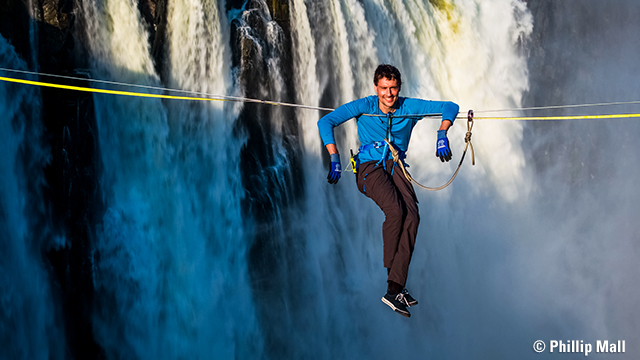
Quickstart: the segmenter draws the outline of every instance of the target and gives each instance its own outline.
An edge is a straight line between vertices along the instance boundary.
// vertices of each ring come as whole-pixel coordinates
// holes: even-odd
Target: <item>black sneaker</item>
[[[404,301],[404,295],[401,293],[393,295],[387,293],[383,296],[381,300],[390,307],[396,312],[406,317],[410,317],[411,315],[407,309]]]
[[[418,301],[413,298],[408,292],[406,288],[402,290],[403,299],[405,304],[409,307],[414,306],[418,304]]]

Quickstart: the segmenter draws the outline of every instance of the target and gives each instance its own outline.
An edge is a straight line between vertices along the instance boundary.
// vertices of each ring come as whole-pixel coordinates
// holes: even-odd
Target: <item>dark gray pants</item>
[[[417,199],[413,187],[403,174],[401,169],[396,166],[392,175],[391,173],[394,165],[392,160],[388,160],[386,170],[380,165],[375,167],[376,161],[371,161],[360,164],[358,168],[357,179],[357,185],[359,190],[374,201],[378,205],[385,215],[385,220],[382,226],[383,244],[383,258],[384,266],[389,270],[388,281],[392,281],[404,287],[407,279],[409,266],[414,248],[418,228],[420,219]]]

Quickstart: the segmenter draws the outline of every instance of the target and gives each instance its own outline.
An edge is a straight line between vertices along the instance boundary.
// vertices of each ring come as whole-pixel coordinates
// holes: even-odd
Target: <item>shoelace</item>
[[[403,300],[402,298],[403,303],[407,306],[412,306],[409,304],[410,300],[406,298],[408,297],[407,296],[413,301],[411,302],[415,301],[408,292],[408,291],[406,288],[402,290],[401,294],[403,295]]]

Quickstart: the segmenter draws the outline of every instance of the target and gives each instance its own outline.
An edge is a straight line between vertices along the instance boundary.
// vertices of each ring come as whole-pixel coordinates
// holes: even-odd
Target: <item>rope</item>
[[[20,79],[4,77],[0,77],[0,81],[24,84],[29,85],[86,92],[138,97],[181,100],[204,101],[225,101],[248,102],[279,106],[285,106],[308,109],[330,111],[335,109],[287,103],[247,98],[242,98],[226,96],[207,97],[181,96],[162,94],[142,93],[138,92],[114,90],[65,85],[60,84]],[[171,91],[199,94],[204,94],[191,91],[168,89],[153,87],[139,86],[153,89]],[[216,95],[205,94],[207,96],[214,96]]]
[[[473,115],[474,117],[473,109],[468,111],[467,132],[465,138],[465,147],[459,163],[455,171],[447,183],[441,186],[434,188],[424,186],[415,180],[406,169],[403,162],[399,157],[398,151],[385,137],[385,141],[391,150],[394,163],[398,165],[409,182],[413,183],[423,189],[431,191],[439,191],[449,186],[455,179],[461,167],[468,149],[471,149],[472,165],[475,165],[475,159],[473,147],[471,140],[473,124],[474,120]]]
[[[606,119],[636,118],[640,118],[640,113],[635,113],[631,114],[616,114],[594,115],[587,115],[565,116],[532,117],[478,117],[475,119],[488,120],[499,120],[522,121],[528,121],[535,120],[533,121],[548,120],[583,120]]]
[[[87,87],[65,85],[48,82],[27,80],[8,77],[0,77],[0,81],[19,83],[29,85],[95,93],[150,98],[201,101],[220,101],[256,103],[277,106],[282,106],[321,111],[334,111],[334,108],[312,106],[242,97],[217,95],[201,92],[127,83],[67,76],[4,68],[0,67],[1,71],[26,74],[37,76],[46,76],[73,80],[139,88],[174,93],[192,94],[198,96],[183,96],[103,89]],[[488,120],[509,120],[513,121],[546,120],[612,119],[623,118],[640,118],[640,114],[609,114],[604,115],[555,116],[545,117],[479,117],[475,119]],[[600,106],[619,105],[640,104],[640,101],[631,101],[627,102],[618,102],[551,106],[507,109],[477,111],[478,113],[531,110],[554,109]],[[399,118],[414,117],[419,118],[441,116],[441,113],[425,114],[392,115],[392,118]],[[380,117],[384,115],[374,114],[362,114],[362,116]]]
[[[522,111],[529,110],[538,110],[559,109],[574,108],[587,107],[608,106],[623,105],[627,105],[640,104],[640,101],[628,101],[626,102],[619,102],[597,103],[576,104],[568,105],[542,106],[532,107],[516,108],[506,109],[488,110],[484,110],[476,111],[476,113],[504,112]]]
[[[28,80],[6,77],[0,77],[0,81],[19,83],[29,85],[86,92],[138,97],[198,101],[219,101],[242,102],[257,103],[276,106],[281,106],[330,112],[336,109],[333,108],[321,107],[274,101],[270,101],[252,98],[229,96],[217,95],[201,92],[134,84],[102,80],[91,79],[76,77],[33,72],[29,71],[8,69],[0,67],[0,70],[38,76],[41,75],[66,79],[84,81],[121,86],[127,86],[152,90],[201,95],[199,96],[182,96],[113,90],[76,86],[65,85],[48,82]],[[441,113],[431,113],[429,114],[413,114],[390,116],[393,118],[399,118],[414,117],[418,118],[441,116]],[[386,115],[372,114],[362,114],[362,116],[380,117],[381,116],[386,117]]]

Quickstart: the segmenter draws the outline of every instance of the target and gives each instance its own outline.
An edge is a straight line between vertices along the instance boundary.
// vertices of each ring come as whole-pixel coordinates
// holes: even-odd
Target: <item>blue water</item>
[[[0,161],[0,274],[0,337],[1,357],[5,359],[36,359],[63,358],[65,351],[64,330],[60,323],[61,313],[58,300],[52,294],[52,286],[43,262],[42,251],[65,246],[65,240],[51,235],[40,217],[45,210],[40,207],[41,185],[43,181],[42,168],[47,161],[48,153],[42,143],[42,125],[40,121],[40,110],[39,93],[37,89],[2,82],[0,86],[0,111],[2,115],[0,122],[0,141],[4,155]],[[27,64],[16,54],[12,45],[0,36],[0,67],[27,70]]]

